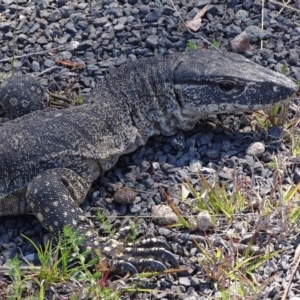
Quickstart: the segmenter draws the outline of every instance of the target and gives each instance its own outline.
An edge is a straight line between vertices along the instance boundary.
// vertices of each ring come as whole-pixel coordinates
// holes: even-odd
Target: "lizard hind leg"
[[[99,237],[97,232],[93,227],[92,223],[85,217],[83,212],[79,206],[83,201],[88,191],[90,184],[75,172],[69,169],[62,168],[60,169],[51,169],[44,172],[35,177],[31,182],[28,187],[26,195],[26,199],[32,211],[44,227],[51,233],[56,236],[63,231],[63,227],[67,225],[71,227],[72,231],[77,231],[79,236],[85,237],[85,239],[81,248],[82,252],[88,248],[94,249],[98,244]]]
[[[60,168],[62,169],[51,169],[44,172],[35,177],[28,186],[26,197],[28,204],[32,211],[44,227],[56,236],[61,233],[64,226],[69,225],[74,232],[77,231],[78,235],[84,238],[83,243],[79,246],[81,251],[91,250],[92,257],[98,249],[106,258],[108,264],[113,272],[122,273],[128,272],[133,274],[140,270],[148,269],[153,270],[164,270],[166,267],[159,260],[168,260],[174,267],[178,267],[177,261],[173,254],[164,249],[167,245],[154,239],[133,245],[128,243],[129,248],[122,242],[109,238],[108,240],[101,238],[91,223],[85,216],[79,205],[85,197],[91,184],[85,180],[77,173],[69,169]],[[150,260],[144,257],[150,255]]]

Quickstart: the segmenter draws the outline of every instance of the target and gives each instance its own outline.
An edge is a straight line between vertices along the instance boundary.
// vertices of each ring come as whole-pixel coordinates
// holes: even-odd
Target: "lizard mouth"
[[[183,108],[181,110],[182,115],[188,118],[192,118],[194,119],[213,114],[232,113],[254,111],[271,108],[272,106],[279,105],[283,105],[288,103],[295,98],[296,93],[291,96],[283,99],[276,102],[268,101],[264,103],[243,104],[227,103],[222,103],[208,104],[200,105],[194,110]]]

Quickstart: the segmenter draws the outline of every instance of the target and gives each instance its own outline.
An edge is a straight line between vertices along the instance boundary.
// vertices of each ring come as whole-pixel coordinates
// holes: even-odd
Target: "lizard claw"
[[[129,273],[132,275],[138,274],[138,271],[134,265],[129,262],[128,262],[121,260],[116,260],[112,262],[112,270],[122,274]]]
[[[133,263],[143,261],[147,261],[146,257],[147,258],[151,257],[152,259],[149,260],[149,262],[153,262],[151,261],[158,259],[156,260],[168,261],[172,267],[176,268],[180,268],[177,260],[173,254],[167,250],[163,248],[135,248],[127,247],[129,248],[125,248],[123,253],[122,254],[123,258],[125,256],[130,257],[128,260]]]
[[[137,260],[136,258],[132,258],[128,260],[133,262],[132,263],[136,265],[137,269],[138,269],[144,272],[151,271],[163,271],[167,269],[165,265],[161,262],[153,259],[141,259]]]
[[[135,243],[129,243],[125,245],[115,240],[111,239],[102,244],[102,253],[106,256],[110,257],[112,261],[112,270],[117,273],[121,273],[128,272],[131,274],[135,274],[139,271],[163,271],[167,269],[165,262],[167,262],[174,268],[179,268],[178,262],[175,256],[169,251],[163,247],[169,248],[166,242],[161,241],[154,238],[151,239],[147,239],[143,241]]]

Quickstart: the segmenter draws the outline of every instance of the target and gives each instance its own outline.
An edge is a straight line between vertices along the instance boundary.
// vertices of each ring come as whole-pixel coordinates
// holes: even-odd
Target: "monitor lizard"
[[[72,229],[85,238],[80,250],[90,249],[94,253],[98,248],[114,270],[121,273],[127,271],[134,273],[144,269],[165,270],[165,260],[169,261],[172,266],[178,267],[177,258],[168,249],[166,243],[155,239],[147,239],[134,245],[110,239],[106,240],[100,237],[93,225],[85,216],[79,206],[84,200],[93,181],[113,166],[121,155],[129,153],[146,143],[149,137],[161,134],[169,136],[174,134],[180,129],[186,131],[192,129],[200,118],[212,114],[237,112],[264,109],[290,99],[297,92],[297,85],[286,76],[256,64],[238,54],[205,50],[196,50],[172,55],[140,59],[122,66],[115,72],[107,75],[99,82],[83,105],[75,106],[62,110],[47,108],[47,101],[42,87],[33,78],[26,75],[12,77],[2,84],[0,92],[0,103],[7,115],[13,119],[0,125],[0,216],[19,215],[32,212],[46,229],[55,235],[59,234],[65,225],[69,225]]]

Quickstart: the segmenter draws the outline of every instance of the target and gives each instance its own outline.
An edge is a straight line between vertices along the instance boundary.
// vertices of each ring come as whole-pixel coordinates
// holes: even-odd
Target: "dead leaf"
[[[181,183],[183,184],[179,184],[181,185],[182,195],[182,199],[185,200],[186,200],[189,195],[191,191],[190,190],[186,185],[187,184]]]
[[[56,60],[55,58],[55,61],[56,63],[73,69],[84,68],[84,64],[82,64],[74,62],[67,60],[61,60],[57,58]]]
[[[187,21],[186,24],[187,27],[194,31],[198,31],[201,26],[202,20],[201,18],[206,12],[210,3],[207,4],[207,5],[203,7],[191,21]]]

